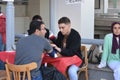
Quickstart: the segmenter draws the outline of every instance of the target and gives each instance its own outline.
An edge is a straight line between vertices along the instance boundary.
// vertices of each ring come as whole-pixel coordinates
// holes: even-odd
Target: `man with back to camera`
[[[39,69],[41,64],[42,58],[42,54],[45,49],[48,53],[51,53],[52,51],[52,47],[51,47],[49,42],[44,37],[46,32],[45,28],[45,24],[41,21],[31,21],[30,26],[28,31],[29,35],[29,36],[23,38],[18,41],[16,47],[16,51],[15,64],[21,65],[19,64],[25,64],[33,62],[36,62],[37,64],[37,68],[31,72],[31,76],[32,80],[42,80],[42,77],[40,69]]]

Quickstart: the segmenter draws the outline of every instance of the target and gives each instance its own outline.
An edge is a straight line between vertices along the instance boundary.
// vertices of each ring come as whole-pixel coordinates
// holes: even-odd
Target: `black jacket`
[[[81,56],[82,58],[80,49],[81,43],[81,38],[79,34],[76,30],[72,29],[71,30],[71,31],[66,41],[66,48],[63,49],[62,43],[64,38],[64,34],[63,36],[61,32],[58,33],[58,34],[56,42],[56,45],[62,49],[60,50],[62,50],[60,54],[64,56],[72,56],[76,55],[80,57],[81,59]]]

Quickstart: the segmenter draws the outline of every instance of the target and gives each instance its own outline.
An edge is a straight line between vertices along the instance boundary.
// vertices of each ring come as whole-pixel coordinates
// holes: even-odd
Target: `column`
[[[14,35],[15,37],[14,32],[14,9],[13,0],[5,0],[3,1],[7,1],[6,12],[6,51],[8,51],[12,50],[12,46],[14,43]]]
[[[56,0],[49,0],[51,1],[50,4],[50,29],[55,35],[56,37],[57,35],[58,29],[57,25],[57,21],[56,16],[57,18],[56,14],[57,16],[57,11],[56,7],[57,9],[56,4]]]
[[[81,4],[81,9],[80,7],[81,12],[80,16],[81,14],[80,21],[81,25],[80,26],[81,37],[84,38],[90,39],[94,39],[94,9],[95,11],[94,6],[94,1],[96,0],[84,0]]]

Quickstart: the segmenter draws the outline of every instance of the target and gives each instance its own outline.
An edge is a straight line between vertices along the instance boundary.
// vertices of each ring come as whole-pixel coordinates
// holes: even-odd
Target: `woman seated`
[[[112,33],[106,35],[104,39],[104,47],[102,56],[101,63],[96,67],[101,68],[106,67],[106,65],[107,63],[109,67],[113,70],[114,74],[114,80],[120,80],[120,23],[118,22],[114,22],[111,26]]]

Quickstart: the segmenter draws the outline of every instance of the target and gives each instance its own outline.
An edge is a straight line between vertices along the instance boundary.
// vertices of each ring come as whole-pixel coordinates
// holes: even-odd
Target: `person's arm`
[[[48,52],[46,53],[50,53],[54,50],[53,49],[48,40],[46,40],[45,45],[45,50]]]

